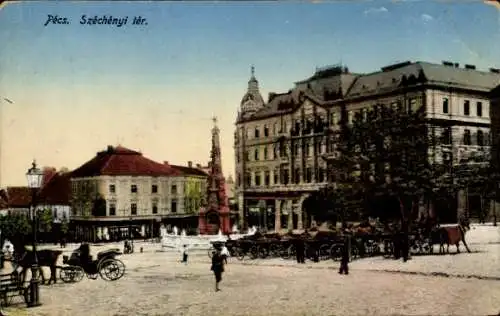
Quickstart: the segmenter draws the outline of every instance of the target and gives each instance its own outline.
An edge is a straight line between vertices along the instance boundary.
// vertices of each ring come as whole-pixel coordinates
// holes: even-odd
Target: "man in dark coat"
[[[342,254],[339,272],[337,273],[341,274],[345,273],[347,276],[349,272],[348,264],[349,260],[349,237],[347,237],[342,248]]]
[[[299,236],[296,240],[296,254],[297,262],[300,263],[305,263],[305,257],[304,255],[305,247],[303,239],[300,237]]]
[[[215,278],[216,283],[215,284],[215,288],[216,292],[220,291],[219,286],[219,284],[222,279],[222,274],[224,271],[224,259],[221,253],[221,249],[218,247],[212,254],[212,260],[211,271],[213,271]]]

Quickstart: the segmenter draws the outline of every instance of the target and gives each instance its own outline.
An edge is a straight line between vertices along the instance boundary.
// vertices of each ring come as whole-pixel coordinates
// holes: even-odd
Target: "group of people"
[[[348,263],[350,258],[349,251],[349,240],[346,238],[342,251],[341,263],[340,265],[339,274],[349,274]],[[305,264],[306,250],[305,244],[305,240],[299,237],[294,240],[294,242],[296,253],[296,257],[297,263],[301,264]],[[319,249],[313,245],[310,245],[312,249],[308,249],[313,252],[312,254],[312,258],[314,262],[319,262]]]

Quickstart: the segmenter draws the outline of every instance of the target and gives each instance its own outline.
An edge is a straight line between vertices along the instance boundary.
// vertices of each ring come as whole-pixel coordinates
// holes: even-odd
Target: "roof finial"
[[[214,121],[214,126],[217,126],[217,118],[218,117],[214,116],[212,118],[213,123]]]
[[[253,64],[251,66],[251,76],[254,77],[255,73],[255,68]]]

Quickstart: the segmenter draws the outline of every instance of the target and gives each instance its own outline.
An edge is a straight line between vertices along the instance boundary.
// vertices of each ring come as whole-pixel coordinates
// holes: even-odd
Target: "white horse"
[[[2,249],[2,253],[3,253],[5,257],[9,258],[13,258],[12,257],[14,253],[14,245],[9,241],[11,240],[6,239],[4,242]]]

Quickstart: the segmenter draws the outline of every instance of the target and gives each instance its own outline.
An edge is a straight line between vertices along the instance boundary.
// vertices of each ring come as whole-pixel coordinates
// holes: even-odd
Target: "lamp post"
[[[27,176],[28,186],[31,190],[32,196],[31,204],[32,218],[32,245],[33,259],[31,268],[32,276],[30,282],[30,292],[28,304],[28,307],[35,307],[41,305],[39,298],[39,287],[38,270],[39,270],[36,244],[37,242],[37,223],[36,200],[38,191],[41,186],[42,181],[43,177],[43,172],[35,166],[37,162],[33,161],[32,166],[28,171],[26,175]]]

